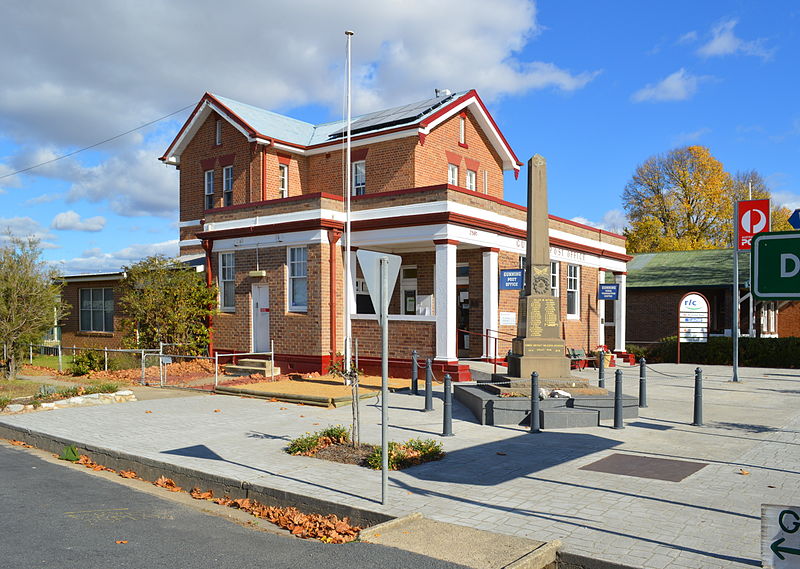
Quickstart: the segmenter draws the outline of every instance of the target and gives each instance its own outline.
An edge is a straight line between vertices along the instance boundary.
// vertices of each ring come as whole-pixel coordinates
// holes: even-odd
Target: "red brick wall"
[[[410,360],[412,350],[416,349],[421,359],[435,356],[435,322],[394,321],[390,319],[389,326],[389,358],[403,359]],[[359,340],[359,355],[370,358],[381,357],[381,336],[379,324],[377,320],[356,319],[352,321],[353,336]]]
[[[777,321],[778,333],[779,337],[795,337],[800,336],[800,302],[791,302],[786,307],[779,311]]]
[[[569,348],[583,348],[587,350],[594,350],[598,344],[598,328],[599,320],[596,308],[596,297],[598,285],[598,269],[580,266],[580,278],[579,289],[580,299],[579,306],[580,320],[572,320],[567,318],[567,263],[562,262],[559,267],[560,279],[560,287],[559,291],[561,316],[563,324],[565,344]]]
[[[70,307],[68,314],[60,321],[62,337],[61,344],[65,346],[122,348],[121,315],[117,307],[119,293],[117,288],[120,280],[103,280],[105,281],[79,282],[67,283],[62,290],[62,298]],[[115,308],[114,313],[114,329],[113,333],[101,332],[85,332],[80,330],[80,311],[79,290],[89,288],[110,288],[114,289]]]

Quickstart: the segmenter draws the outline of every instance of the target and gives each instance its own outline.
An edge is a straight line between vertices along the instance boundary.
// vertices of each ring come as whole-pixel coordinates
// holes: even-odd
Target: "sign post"
[[[772,569],[795,568],[800,567],[800,507],[762,504],[761,531],[762,567]]]
[[[382,478],[381,503],[386,505],[388,489],[388,304],[393,292],[399,271],[402,258],[400,256],[358,249],[357,258],[362,270],[367,288],[374,306],[378,306],[381,329],[382,363],[381,413],[382,421]],[[354,406],[359,403],[354,401]]]
[[[753,237],[757,234],[770,229],[770,199],[739,201],[735,203],[734,223],[733,278],[732,300],[733,304],[731,333],[732,337],[733,358],[733,369],[732,382],[739,382],[738,368],[739,320],[740,316],[739,295],[739,277],[738,250],[750,250]]]
[[[699,293],[691,292],[684,295],[679,302],[678,321],[677,363],[680,363],[680,347],[681,343],[706,343],[708,336],[709,304],[705,296]]]

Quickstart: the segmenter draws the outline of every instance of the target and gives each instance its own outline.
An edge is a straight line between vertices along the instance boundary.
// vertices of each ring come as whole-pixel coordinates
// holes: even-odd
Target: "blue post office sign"
[[[619,284],[599,284],[598,296],[598,300],[619,300]]]
[[[511,269],[509,270],[500,270],[499,287],[500,290],[522,290],[524,287],[524,269]]]

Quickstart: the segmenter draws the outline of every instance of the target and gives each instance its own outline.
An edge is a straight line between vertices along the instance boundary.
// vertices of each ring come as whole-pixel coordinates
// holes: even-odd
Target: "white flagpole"
[[[351,190],[351,111],[351,39],[355,32],[347,30],[345,34],[347,39],[346,76],[346,137],[344,190],[345,196],[345,213],[346,217],[344,238],[345,242],[345,249],[343,263],[345,274],[344,307],[344,368],[345,372],[350,372],[352,347],[351,308],[351,300],[352,285],[350,252],[351,248],[351,208],[350,204]]]

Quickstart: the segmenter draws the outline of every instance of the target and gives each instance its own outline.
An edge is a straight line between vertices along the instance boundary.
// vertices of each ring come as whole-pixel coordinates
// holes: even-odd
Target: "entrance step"
[[[281,374],[280,368],[276,366],[271,369],[271,364],[270,360],[250,358],[242,358],[237,360],[237,364],[225,364],[225,375],[244,376],[255,374],[264,375],[268,377],[272,375],[276,376]]]

